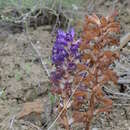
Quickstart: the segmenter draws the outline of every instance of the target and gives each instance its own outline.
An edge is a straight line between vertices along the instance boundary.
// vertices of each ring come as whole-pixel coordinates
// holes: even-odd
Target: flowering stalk
[[[80,58],[79,48],[80,44],[80,39],[76,40],[74,39],[75,37],[75,33],[73,28],[72,28],[67,32],[65,33],[64,31],[60,30],[57,31],[56,41],[55,42],[52,51],[52,63],[54,64],[55,70],[51,72],[51,76],[50,78],[53,86],[51,92],[60,95],[60,102],[58,108],[59,113],[64,107],[64,110],[61,116],[62,120],[62,125],[63,123],[66,129],[67,130],[69,130],[69,126],[67,114],[67,108],[66,104],[68,101],[72,93],[73,87],[73,80],[75,73],[76,68],[76,64],[79,62]]]

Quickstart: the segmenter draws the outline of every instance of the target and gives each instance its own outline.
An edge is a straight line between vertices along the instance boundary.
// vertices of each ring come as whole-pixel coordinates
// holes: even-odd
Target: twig
[[[18,23],[25,22],[32,13],[33,12],[37,9],[37,6],[34,6],[28,13],[24,14],[23,14],[18,18],[16,20],[16,17],[14,23]]]
[[[130,106],[130,104],[126,104],[122,103],[118,104],[115,103],[112,105],[117,106]]]
[[[126,78],[119,78],[118,83],[121,84],[130,84],[130,77]]]
[[[42,66],[46,73],[49,79],[50,75],[48,68],[46,66],[45,62],[44,62],[40,53],[38,49],[36,48],[31,39],[31,35],[30,37],[27,26],[26,27],[25,33],[27,34],[27,37],[31,44],[33,48],[37,54],[41,62]]]
[[[118,63],[116,65],[117,67],[122,69],[130,73],[130,68],[127,68],[129,67],[122,65],[124,64]]]
[[[106,90],[108,92],[115,95],[122,96],[130,98],[130,95],[123,93],[119,93],[107,88],[108,87],[104,87]]]
[[[124,100],[130,100],[130,98],[128,97],[115,96],[108,96],[109,98],[119,100],[123,99]]]
[[[128,44],[128,41],[130,41],[130,33],[128,33],[120,39],[120,45],[119,50],[120,50]]]
[[[41,128],[34,124],[28,121],[27,121],[23,123],[30,125],[38,130],[43,130]]]
[[[117,69],[116,72],[118,76],[121,76],[125,75],[125,78],[129,76],[130,76],[130,71],[119,72],[119,69]]]
[[[56,22],[54,26],[52,32],[52,34],[53,36],[56,29],[57,24],[61,25],[60,24],[59,15],[57,15]]]
[[[40,53],[33,43],[31,42],[33,41],[30,42],[33,48],[37,54],[39,58],[44,69],[48,77],[50,77],[50,73],[46,66],[46,65],[42,58]]]
[[[87,7],[87,11],[90,13],[92,13],[92,12],[94,9],[96,0],[92,0],[91,3],[90,1]]]
[[[11,121],[10,124],[9,128],[10,130],[14,129],[13,126],[15,118],[15,114],[10,121]]]

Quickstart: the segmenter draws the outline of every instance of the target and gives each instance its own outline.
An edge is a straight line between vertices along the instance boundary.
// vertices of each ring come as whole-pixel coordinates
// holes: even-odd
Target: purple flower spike
[[[76,41],[75,40],[75,33],[73,28],[72,28],[68,30],[70,31],[65,32],[59,29],[57,32],[56,41],[54,43],[52,51],[52,63],[53,63],[55,67],[53,69],[55,70],[51,73],[50,80],[51,78],[51,82],[54,87],[55,93],[59,93],[60,90],[60,95],[63,91],[69,98],[72,92],[73,77],[77,71],[76,70],[78,61],[79,63],[80,61],[81,53],[79,51],[79,46],[81,42],[81,40],[80,39]],[[78,97],[79,99],[78,98],[79,102],[81,100],[82,102],[83,97]]]
[[[78,50],[79,46],[81,40],[80,39],[75,42],[74,41],[74,37],[75,33],[73,28],[72,28],[67,32],[66,33],[60,29],[57,32],[56,40],[52,50],[52,59],[53,63],[57,66],[57,65],[60,66],[58,65],[62,66],[65,60],[66,59],[70,56],[72,56],[74,58],[78,58],[79,56]]]

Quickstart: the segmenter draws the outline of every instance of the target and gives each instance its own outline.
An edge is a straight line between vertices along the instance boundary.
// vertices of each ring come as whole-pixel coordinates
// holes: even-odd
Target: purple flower
[[[59,50],[64,49],[64,46],[60,44],[55,43],[52,50],[52,54],[54,54],[59,52]]]
[[[67,41],[72,42],[74,38],[75,33],[73,28],[71,28],[66,34],[66,39]]]
[[[61,64],[59,63],[65,61],[64,60],[64,57],[57,54],[56,56],[56,54],[52,56],[52,60],[54,64]],[[60,61],[61,62],[59,62],[59,61]]]
[[[78,51],[79,45],[81,41],[79,38],[78,40],[71,45],[70,49],[71,53],[75,55],[76,56],[80,55],[78,53]]]
[[[67,69],[71,71],[76,69],[76,64],[71,62],[71,63],[68,64],[68,68]]]
[[[57,31],[56,42],[57,44],[61,44],[67,46],[66,33],[60,29]]]
[[[69,54],[68,53],[65,49],[61,47],[60,49],[58,45],[57,49],[56,46],[54,50],[53,48],[52,55],[52,62],[55,64],[59,64],[64,61],[64,59],[68,57]]]
[[[65,46],[67,46],[67,40],[66,42],[65,38],[60,37],[62,38],[57,38],[56,41],[57,44],[61,44]]]
[[[56,42],[56,44],[61,44],[67,46],[66,35],[66,33],[60,29],[57,31]]]
[[[72,45],[70,49],[73,54],[74,54],[78,51],[79,45]]]
[[[53,82],[57,82],[63,77],[64,73],[65,72],[61,69],[57,69],[56,71],[51,72],[51,77],[50,78]]]
[[[57,38],[62,37],[66,38],[64,37],[66,37],[66,33],[60,29],[57,31]]]

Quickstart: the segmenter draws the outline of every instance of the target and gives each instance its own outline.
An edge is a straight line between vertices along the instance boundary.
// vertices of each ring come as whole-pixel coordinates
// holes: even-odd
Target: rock
[[[43,105],[44,107],[44,105],[40,99],[36,100],[32,102],[27,102],[23,104],[23,108],[22,108],[21,112],[18,113],[17,118],[20,119],[26,117],[24,116],[28,116],[33,113],[34,113],[38,115],[44,112]]]

